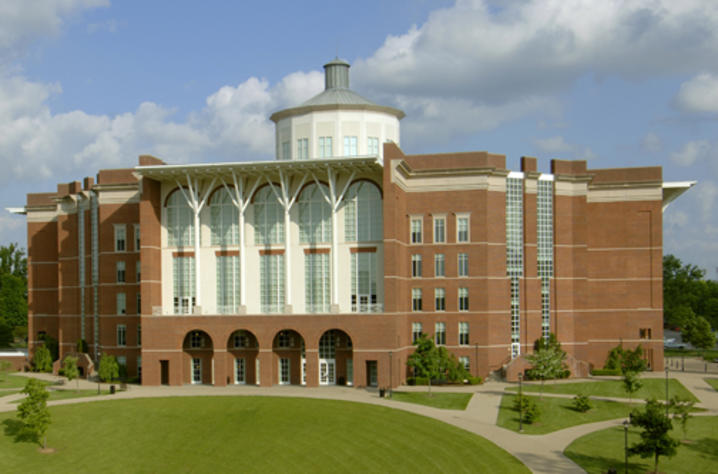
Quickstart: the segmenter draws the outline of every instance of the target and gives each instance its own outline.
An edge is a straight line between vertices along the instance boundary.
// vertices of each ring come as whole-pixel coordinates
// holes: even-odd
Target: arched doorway
[[[201,330],[192,330],[187,333],[183,341],[184,363],[188,370],[184,378],[184,383],[195,384],[214,384],[214,376],[213,343],[210,336],[205,332]]]
[[[351,337],[343,331],[334,329],[325,332],[321,337],[319,343],[319,385],[353,385],[353,350]]]
[[[278,332],[273,341],[273,350],[275,366],[273,382],[282,385],[302,385],[306,384],[306,366],[305,343],[303,337],[296,330],[286,329]]]
[[[227,352],[230,356],[228,367],[231,372],[228,376],[228,384],[235,384],[239,385],[260,383],[257,377],[258,372],[257,361],[257,357],[259,349],[258,341],[254,334],[247,330],[237,330],[232,333],[227,342]]]

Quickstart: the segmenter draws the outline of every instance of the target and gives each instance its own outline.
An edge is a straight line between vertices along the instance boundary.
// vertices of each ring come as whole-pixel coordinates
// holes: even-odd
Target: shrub
[[[43,345],[36,348],[34,357],[33,362],[34,370],[38,372],[52,372],[52,361],[51,354],[48,348]]]
[[[612,369],[606,368],[602,368],[604,369],[592,369],[591,371],[591,375],[596,376],[620,376],[621,372],[620,368]]]
[[[479,385],[483,383],[483,381],[482,377],[476,377],[470,376],[466,378],[466,383],[470,385]]]
[[[531,424],[538,420],[540,413],[540,409],[536,403],[532,398],[523,396],[514,398],[513,407],[513,411],[520,412],[524,423]]]
[[[593,407],[588,396],[581,394],[579,394],[574,397],[573,402],[573,409],[579,412],[584,413],[588,411]]]

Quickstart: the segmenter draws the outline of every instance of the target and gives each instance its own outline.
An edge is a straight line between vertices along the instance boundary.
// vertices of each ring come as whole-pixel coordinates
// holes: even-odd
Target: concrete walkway
[[[387,406],[430,417],[456,426],[486,438],[516,457],[534,473],[580,473],[584,472],[578,465],[563,455],[564,449],[576,439],[589,433],[622,424],[623,419],[612,420],[576,426],[543,435],[531,435],[519,434],[496,425],[500,403],[506,387],[516,385],[500,382],[490,381],[480,386],[444,387],[432,388],[437,392],[458,392],[475,393],[465,411],[444,410],[415,404],[380,398],[376,390],[334,386],[315,388],[296,386],[257,387],[253,386],[239,386],[217,387],[206,386],[154,387],[131,385],[127,391],[118,392],[114,395],[61,400],[49,402],[49,406],[119,399],[174,396],[276,396],[336,399]],[[670,377],[677,379],[701,401],[695,405],[707,409],[702,415],[718,415],[718,392],[704,381],[704,374],[671,372]],[[16,410],[17,404],[9,402],[21,398],[21,394],[5,396],[0,395],[0,412]],[[21,374],[55,382],[63,378],[44,374]],[[79,389],[97,389],[97,383],[79,380]],[[401,391],[424,391],[425,387],[401,387]],[[647,373],[644,378],[663,378],[663,373]],[[73,390],[76,385],[74,381],[61,387]],[[102,390],[108,390],[107,384],[102,384]]]

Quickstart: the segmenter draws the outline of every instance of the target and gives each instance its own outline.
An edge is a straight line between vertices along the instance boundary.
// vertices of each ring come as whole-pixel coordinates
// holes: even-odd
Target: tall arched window
[[[177,188],[169,197],[167,201],[166,223],[168,236],[168,246],[189,246],[194,245],[194,213],[185,199],[181,191]]]
[[[376,185],[368,181],[358,181],[351,185],[347,193],[345,200],[345,241],[375,241],[382,240],[382,200],[380,192]]]
[[[226,188],[219,188],[212,196],[210,203],[211,225],[211,245],[238,245],[238,210],[234,205],[230,195]]]
[[[284,242],[284,210],[270,186],[265,186],[256,193],[254,201],[255,244],[272,244]]]
[[[304,189],[300,195],[298,202],[299,206],[299,219],[300,243],[312,243],[329,242],[331,239],[331,205],[325,200],[321,191],[317,184],[311,184]],[[325,194],[329,194],[327,186],[322,184]]]

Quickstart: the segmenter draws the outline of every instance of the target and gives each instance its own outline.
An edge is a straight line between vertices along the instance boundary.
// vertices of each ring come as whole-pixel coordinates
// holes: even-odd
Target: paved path
[[[506,387],[514,384],[490,381],[481,386],[443,387],[432,388],[438,392],[465,392],[474,394],[465,411],[445,410],[387,399],[379,397],[377,391],[335,386],[331,387],[311,388],[296,386],[266,387],[244,386],[213,387],[209,386],[152,387],[132,385],[127,391],[119,392],[112,396],[106,396],[61,400],[49,402],[49,406],[107,400],[170,396],[240,396],[263,395],[347,400],[391,407],[430,417],[456,426],[486,438],[515,456],[535,473],[581,473],[585,471],[563,454],[564,449],[575,439],[592,432],[621,424],[622,419],[612,420],[576,426],[543,435],[531,435],[519,434],[496,425],[501,398]],[[670,376],[677,379],[701,401],[695,405],[709,410],[704,415],[718,415],[718,393],[703,380],[705,374],[671,372]],[[16,410],[17,405],[9,402],[22,397],[20,393],[4,397],[0,395],[0,412]],[[63,379],[45,374],[22,374],[55,382]],[[97,383],[79,380],[79,389],[97,389]],[[402,387],[401,391],[424,391],[425,387]],[[645,378],[664,377],[663,373],[647,373]],[[62,388],[73,389],[76,385],[74,381]],[[107,390],[107,385],[103,384],[102,389]]]

